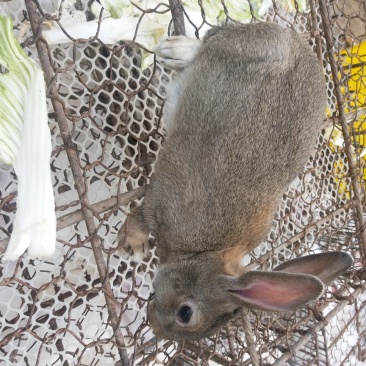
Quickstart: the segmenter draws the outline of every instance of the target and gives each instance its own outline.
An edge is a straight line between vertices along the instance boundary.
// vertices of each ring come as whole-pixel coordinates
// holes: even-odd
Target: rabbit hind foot
[[[176,70],[181,70],[187,67],[192,61],[201,45],[201,41],[197,39],[190,38],[183,36],[172,36],[168,37],[159,43],[154,49],[157,56],[157,60],[160,64],[169,69]]]

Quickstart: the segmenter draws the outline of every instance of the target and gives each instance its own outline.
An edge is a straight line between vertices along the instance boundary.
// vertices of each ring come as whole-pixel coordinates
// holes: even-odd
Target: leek
[[[54,253],[56,238],[56,224],[55,207],[50,168],[50,158],[52,150],[50,133],[48,122],[45,85],[42,71],[36,63],[28,57],[14,36],[12,22],[9,17],[0,16],[0,64],[5,67],[7,72],[0,75],[0,161],[13,166],[18,179],[17,210],[10,241],[3,257],[6,260],[16,260],[28,249],[29,257],[49,257]]]

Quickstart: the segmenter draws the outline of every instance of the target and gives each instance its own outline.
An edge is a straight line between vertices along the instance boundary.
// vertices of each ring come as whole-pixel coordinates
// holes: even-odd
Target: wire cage
[[[133,23],[119,23],[134,28],[113,40],[114,28],[103,34],[103,26],[112,16],[95,1],[67,0],[55,1],[13,0],[0,3],[0,13],[13,17],[15,33],[25,49],[42,67],[47,85],[49,122],[53,146],[51,165],[57,217],[57,245],[54,257],[48,260],[29,259],[25,253],[17,262],[0,261],[0,365],[104,366],[113,365],[364,365],[366,361],[366,295],[365,291],[366,241],[365,220],[366,134],[366,9],[364,0],[320,0],[166,1],[124,1],[123,17],[132,13]],[[173,342],[155,338],[148,324],[146,313],[155,268],[158,263],[152,242],[150,259],[136,263],[116,242],[117,233],[129,213],[143,199],[144,187],[149,182],[164,136],[162,117],[167,90],[173,74],[159,66],[154,57],[152,36],[143,41],[144,21],[159,25],[158,36],[184,33],[201,38],[208,29],[220,23],[240,21],[262,21],[275,22],[303,34],[322,62],[328,98],[327,118],[334,124],[318,138],[317,146],[303,171],[286,191],[266,240],[245,258],[248,269],[268,269],[290,258],[325,251],[343,250],[354,257],[354,266],[333,284],[318,302],[296,312],[273,314],[245,310],[216,335],[197,342]],[[12,168],[2,165],[0,169],[0,253],[4,252],[11,235],[16,209],[17,179]],[[86,37],[81,31],[85,25],[94,32]],[[77,22],[81,34],[71,32]],[[50,32],[61,37],[51,40]]]

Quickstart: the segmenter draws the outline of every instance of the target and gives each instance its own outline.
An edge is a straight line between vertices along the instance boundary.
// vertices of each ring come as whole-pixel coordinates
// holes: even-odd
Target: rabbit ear
[[[282,272],[250,271],[238,277],[234,277],[224,276],[225,286],[229,293],[234,295],[235,302],[239,302],[240,305],[259,310],[278,311],[288,311],[304,306],[320,297],[324,289],[322,282],[317,278],[311,275],[303,274],[295,274]]]
[[[348,253],[337,251],[339,252],[333,252],[317,254],[301,257],[285,262],[273,269],[273,271],[278,271],[292,273],[296,273],[309,274],[318,277],[325,285],[329,285],[337,277],[343,273],[353,265],[353,259]]]

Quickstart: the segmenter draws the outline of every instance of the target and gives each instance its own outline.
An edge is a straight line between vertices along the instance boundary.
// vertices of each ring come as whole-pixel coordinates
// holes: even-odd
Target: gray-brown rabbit
[[[352,258],[347,253],[337,252],[309,256],[287,262],[270,272],[260,271],[246,272],[241,263],[242,257],[260,243],[268,233],[281,196],[289,184],[303,168],[324,124],[326,102],[325,85],[320,64],[304,41],[294,32],[273,24],[262,23],[221,27],[209,31],[203,42],[182,37],[170,37],[155,50],[164,65],[181,71],[178,78],[171,87],[165,112],[165,120],[168,136],[163,146],[143,203],[128,219],[119,232],[119,240],[136,254],[146,253],[149,232],[155,236],[160,264],[154,282],[155,296],[148,309],[148,318],[155,334],[160,337],[174,340],[197,339],[210,335],[219,329],[243,307],[275,311],[291,310],[314,301],[322,294],[325,285],[352,265]]]

